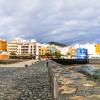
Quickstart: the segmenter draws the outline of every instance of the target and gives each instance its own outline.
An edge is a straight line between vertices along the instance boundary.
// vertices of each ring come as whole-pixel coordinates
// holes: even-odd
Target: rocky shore
[[[20,68],[14,67],[0,67],[0,100],[53,100],[51,92],[50,87],[48,76],[48,71],[46,67],[45,66],[45,62],[39,62],[35,64],[34,64],[29,67],[30,66],[26,67],[18,67]]]

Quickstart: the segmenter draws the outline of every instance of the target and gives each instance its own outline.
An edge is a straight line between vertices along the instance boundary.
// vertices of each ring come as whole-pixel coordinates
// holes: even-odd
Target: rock
[[[25,63],[25,67],[28,67],[27,63],[26,65]]]

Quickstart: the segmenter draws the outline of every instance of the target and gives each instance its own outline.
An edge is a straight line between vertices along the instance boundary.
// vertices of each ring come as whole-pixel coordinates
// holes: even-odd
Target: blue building
[[[77,51],[77,59],[88,59],[88,50],[84,48],[78,48]]]

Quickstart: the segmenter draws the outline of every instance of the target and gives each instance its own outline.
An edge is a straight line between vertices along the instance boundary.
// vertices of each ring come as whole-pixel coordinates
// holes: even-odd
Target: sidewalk
[[[29,65],[28,66],[33,64],[37,61],[33,60],[29,60],[29,61],[18,62],[13,64],[0,64],[0,67],[25,67],[25,65]]]

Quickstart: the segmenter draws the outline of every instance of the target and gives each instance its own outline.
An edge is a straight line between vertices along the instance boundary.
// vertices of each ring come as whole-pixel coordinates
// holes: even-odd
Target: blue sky
[[[20,37],[28,39],[30,39],[34,38],[42,42],[57,41],[57,42],[68,43],[75,43],[96,42],[100,42],[100,0],[0,0],[0,38],[4,38],[10,40],[16,37]]]

